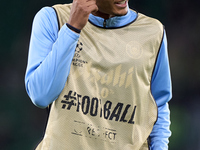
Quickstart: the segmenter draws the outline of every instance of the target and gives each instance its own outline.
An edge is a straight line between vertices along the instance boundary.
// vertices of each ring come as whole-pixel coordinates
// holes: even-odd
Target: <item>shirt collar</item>
[[[90,14],[89,19],[90,22],[95,25],[99,27],[108,28],[113,28],[122,27],[126,25],[131,23],[132,22],[136,19],[138,15],[137,13],[133,11],[128,8],[128,13],[126,15],[122,16],[117,16],[107,19],[102,18],[97,16],[95,16],[92,14]]]

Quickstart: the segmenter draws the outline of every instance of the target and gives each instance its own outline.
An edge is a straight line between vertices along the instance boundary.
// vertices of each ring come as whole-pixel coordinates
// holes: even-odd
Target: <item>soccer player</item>
[[[50,109],[46,131],[43,139],[37,147],[38,150],[144,150],[168,150],[168,138],[171,136],[169,110],[168,103],[171,98],[171,81],[167,50],[167,45],[166,34],[162,24],[158,20],[148,17],[129,8],[127,0],[74,0],[72,4],[60,4],[49,7],[42,8],[35,16],[33,23],[29,52],[27,69],[25,77],[26,90],[32,101],[37,107]]]

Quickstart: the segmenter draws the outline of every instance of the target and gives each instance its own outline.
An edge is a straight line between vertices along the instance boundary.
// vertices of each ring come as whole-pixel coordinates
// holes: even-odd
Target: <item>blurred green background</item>
[[[1,103],[0,108],[0,150],[32,150],[40,140],[44,132],[46,121],[46,111],[35,107],[31,102],[25,91],[24,82],[24,77],[27,61],[28,49],[32,23],[34,15],[44,6],[51,6],[57,3],[67,3],[72,1],[62,0],[55,1],[51,0],[10,0],[8,1],[1,1],[0,8],[1,12],[0,35],[0,96]],[[152,17],[159,19],[165,26],[167,32],[169,56],[173,86],[173,98],[170,102],[171,116],[171,125],[172,135],[170,139],[169,150],[200,150],[200,91],[200,72],[199,68],[200,60],[199,58],[200,54],[199,48],[200,40],[200,10],[200,0],[169,1],[165,0],[156,0],[152,1],[146,0],[130,0],[129,5],[140,12]]]

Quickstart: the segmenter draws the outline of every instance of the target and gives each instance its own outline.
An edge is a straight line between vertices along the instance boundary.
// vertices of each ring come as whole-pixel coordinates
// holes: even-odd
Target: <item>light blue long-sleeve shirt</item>
[[[66,81],[70,71],[71,62],[74,55],[75,49],[80,35],[72,31],[65,25],[59,30],[56,13],[53,8],[49,7],[45,7],[38,12],[34,18],[32,30],[30,43],[28,60],[27,69],[25,77],[25,84],[27,92],[33,103],[37,106],[41,108],[45,108],[55,100],[56,100],[59,95],[64,87]],[[168,139],[171,134],[169,127],[170,123],[168,103],[172,96],[171,93],[171,81],[168,57],[167,48],[167,43],[166,34],[164,31],[164,34],[157,59],[151,82],[151,91],[154,98],[158,107],[158,118],[156,123],[150,135],[150,139],[151,141],[150,146],[151,150],[168,150]],[[110,28],[121,27],[134,21],[137,17],[137,13],[136,13],[128,9],[128,13],[124,16],[117,16],[106,20],[106,26],[104,25],[105,19],[90,14],[89,21],[96,26]]]

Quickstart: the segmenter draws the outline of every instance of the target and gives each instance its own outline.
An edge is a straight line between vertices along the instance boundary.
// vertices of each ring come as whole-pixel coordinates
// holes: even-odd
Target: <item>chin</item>
[[[127,14],[128,12],[127,8],[126,10],[116,12],[114,15],[115,16],[123,16]]]

